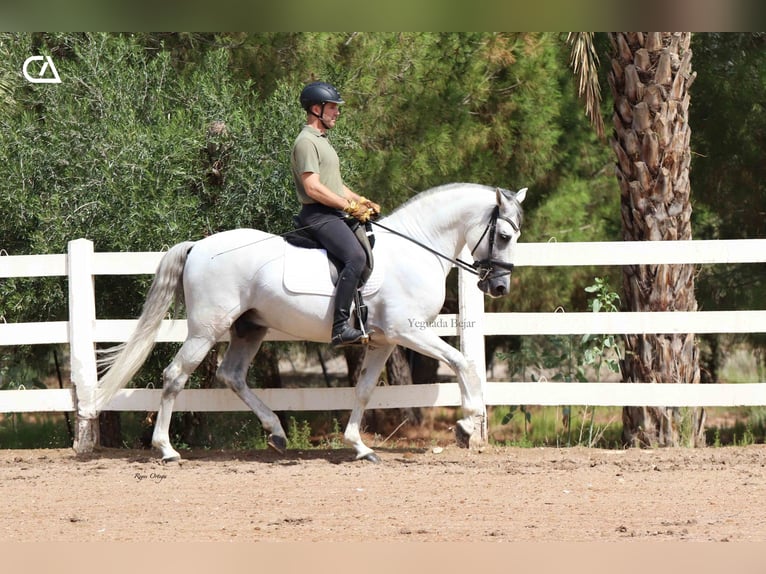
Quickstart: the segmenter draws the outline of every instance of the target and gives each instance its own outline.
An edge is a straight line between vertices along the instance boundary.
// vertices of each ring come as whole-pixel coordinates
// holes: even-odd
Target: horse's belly
[[[334,299],[325,296],[305,295],[298,295],[282,292],[281,296],[277,296],[272,292],[266,293],[262,291],[255,299],[251,315],[256,323],[270,328],[300,340],[307,340],[321,342],[329,341],[332,324],[333,308]]]

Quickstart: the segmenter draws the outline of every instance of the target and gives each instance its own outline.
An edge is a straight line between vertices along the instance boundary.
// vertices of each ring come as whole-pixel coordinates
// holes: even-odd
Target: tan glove
[[[365,204],[351,199],[348,204],[344,209],[344,212],[352,216],[362,222],[367,222],[374,213],[373,209]]]
[[[362,196],[360,199],[360,203],[368,207],[373,212],[370,216],[375,216],[379,215],[381,210],[380,206],[376,203]]]

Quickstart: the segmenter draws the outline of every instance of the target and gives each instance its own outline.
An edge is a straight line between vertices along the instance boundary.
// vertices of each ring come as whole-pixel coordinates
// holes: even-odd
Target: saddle
[[[348,217],[343,220],[349,226],[365,252],[366,256],[366,264],[361,276],[354,295],[355,319],[356,327],[366,331],[367,309],[362,296],[362,288],[371,276],[374,267],[373,248],[375,240],[371,225],[368,221],[364,225],[354,218]],[[305,249],[323,249],[322,245],[317,241],[311,230],[302,225],[298,216],[293,216],[293,222],[295,229],[283,234],[283,238],[292,246]],[[327,252],[330,276],[333,286],[337,284],[342,262]]]
[[[366,265],[357,287],[361,288],[367,281],[372,273],[374,265],[373,250],[375,240],[371,224],[368,222],[363,225],[357,220],[351,217],[343,219],[354,233],[356,237],[366,254]],[[293,216],[293,222],[295,229],[283,234],[283,238],[290,244],[296,247],[310,249],[321,249],[322,245],[317,241],[310,229],[304,227],[297,216]],[[343,264],[328,252],[328,261],[333,284],[337,283],[340,268]]]

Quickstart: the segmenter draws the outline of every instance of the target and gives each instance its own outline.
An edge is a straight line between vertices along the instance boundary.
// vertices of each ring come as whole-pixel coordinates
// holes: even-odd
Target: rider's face
[[[340,114],[340,109],[338,104],[331,102],[327,102],[324,107],[324,111],[322,117],[322,119],[326,125],[330,128],[334,127],[336,121]]]

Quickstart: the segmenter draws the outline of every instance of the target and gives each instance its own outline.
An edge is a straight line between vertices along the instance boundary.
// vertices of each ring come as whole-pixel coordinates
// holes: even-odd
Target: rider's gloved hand
[[[379,215],[381,210],[380,206],[376,203],[362,196],[360,199],[361,204],[365,205],[373,211],[373,216]]]
[[[353,200],[350,200],[348,204],[344,209],[345,212],[362,222],[367,222],[374,213],[374,209],[364,203]]]

